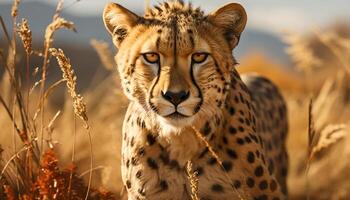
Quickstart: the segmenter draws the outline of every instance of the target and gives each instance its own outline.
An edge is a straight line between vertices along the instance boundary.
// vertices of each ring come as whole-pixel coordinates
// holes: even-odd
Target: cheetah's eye
[[[149,53],[146,53],[142,54],[143,58],[148,62],[152,64],[159,62],[160,57],[159,54],[155,53],[151,53],[153,52]]]
[[[192,61],[197,64],[203,63],[208,57],[208,53],[194,53],[192,56]]]

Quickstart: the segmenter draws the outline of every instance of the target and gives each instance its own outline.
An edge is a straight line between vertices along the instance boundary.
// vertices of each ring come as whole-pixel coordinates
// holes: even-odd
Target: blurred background
[[[290,1],[270,0],[238,0],[245,8],[248,14],[248,20],[247,27],[241,38],[240,44],[234,53],[240,62],[249,55],[256,54],[262,55],[269,59],[273,59],[275,63],[285,67],[292,67],[293,63],[286,51],[287,44],[284,40],[285,35],[291,33],[296,33],[300,34],[323,28],[332,25],[342,23],[348,23],[350,18],[349,0],[317,1],[319,2],[299,0]],[[80,52],[79,55],[83,55],[84,59],[77,59],[81,56],[72,56],[75,64],[86,69],[81,73],[85,78],[91,70],[95,71],[98,65],[96,57],[93,53],[89,41],[93,38],[110,42],[111,41],[104,27],[101,15],[105,5],[110,0],[66,0],[65,2],[62,16],[67,19],[74,22],[77,30],[77,34],[67,31],[60,31],[56,34],[55,41],[60,46],[65,48],[70,53]],[[19,19],[24,18],[29,19],[34,39],[40,41],[43,36],[46,25],[50,23],[51,18],[42,16],[50,16],[54,12],[57,2],[54,0],[23,0],[20,6]],[[192,2],[195,6],[199,6],[208,13],[231,1],[227,0],[206,1],[200,0],[193,0]],[[119,0],[114,2],[116,2],[141,15],[142,15],[147,1],[137,0]],[[11,0],[0,0],[0,12],[9,28],[10,22]],[[159,1],[152,0],[148,3],[152,5]]]
[[[240,64],[236,67],[240,73],[257,73],[267,77],[277,84],[283,94],[288,106],[290,131],[287,143],[290,159],[290,168],[288,177],[289,199],[318,199],[331,200],[350,199],[350,120],[350,0],[314,1],[296,0],[292,1],[270,0],[236,0],[244,6],[248,15],[248,22],[239,44],[233,53]],[[74,22],[77,32],[62,30],[56,31],[52,47],[62,48],[71,61],[76,74],[78,91],[82,93],[86,102],[94,149],[93,187],[102,186],[117,194],[123,190],[120,175],[120,136],[122,122],[128,102],[120,89],[113,58],[116,51],[102,21],[102,12],[107,0],[65,0],[61,16],[67,20]],[[58,154],[60,165],[64,167],[71,163],[72,151],[76,148],[75,162],[77,170],[86,181],[89,168],[89,141],[84,128],[76,125],[71,98],[67,94],[65,86],[61,83],[48,97],[44,120],[47,125],[59,109],[60,113],[53,127],[44,131],[54,143]],[[23,85],[23,91],[39,81],[43,57],[37,52],[42,52],[44,43],[44,34],[46,26],[51,23],[57,4],[57,0],[22,0],[18,9],[18,23],[24,18],[28,19],[29,27],[32,32],[35,53],[31,55],[30,66],[32,72],[36,67],[40,73],[33,73],[30,85]],[[9,137],[13,132],[13,122],[4,114],[5,110],[0,104],[0,169],[16,151],[16,137]],[[10,106],[14,88],[9,81],[8,76],[0,66],[0,97],[6,97]],[[143,1],[119,0],[115,1],[138,14],[142,15],[147,3],[151,6],[159,1]],[[208,13],[232,1],[226,0],[192,0],[193,6],[199,6]],[[12,28],[11,15],[12,0],[0,0],[0,13],[10,33]],[[62,73],[52,57],[47,76],[48,86],[61,79]],[[18,50],[15,56],[14,66],[20,71],[25,71],[25,53],[19,37],[17,37]],[[3,32],[0,28],[0,52],[12,52]],[[35,90],[28,100],[34,110],[39,97],[39,91]],[[28,114],[31,118],[35,111],[30,110]],[[12,180],[15,175],[9,173],[8,178]],[[39,121],[33,117],[33,125]]]

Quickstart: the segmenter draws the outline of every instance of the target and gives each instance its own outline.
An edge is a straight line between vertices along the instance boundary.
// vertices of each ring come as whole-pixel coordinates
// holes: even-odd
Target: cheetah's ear
[[[115,3],[110,3],[105,6],[103,13],[103,19],[105,26],[108,31],[112,36],[114,44],[119,48],[120,44],[127,35],[130,30],[137,22],[139,18],[140,17],[122,6]]]
[[[228,41],[231,48],[232,49],[237,46],[238,42],[239,42],[240,36],[245,27],[247,20],[247,16],[245,10],[240,4],[234,3],[230,3],[220,8],[216,11],[213,13],[209,15],[209,20],[216,26],[221,27],[224,31],[224,35],[227,40]]]

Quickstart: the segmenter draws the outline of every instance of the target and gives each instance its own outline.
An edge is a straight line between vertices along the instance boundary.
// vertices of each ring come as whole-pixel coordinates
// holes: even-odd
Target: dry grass
[[[350,65],[339,59],[349,58],[349,46],[344,45],[340,45],[339,41],[350,41],[350,35],[341,35],[334,27],[330,27],[329,29],[306,36],[292,36],[300,40],[290,42],[289,52],[294,59],[295,57],[296,64],[305,77],[304,86],[307,92],[299,97],[293,97],[287,96],[289,106],[291,131],[289,137],[289,149],[291,161],[291,173],[289,179],[289,186],[292,199],[300,199],[307,196],[311,199],[348,199],[350,196],[349,190],[350,183],[343,177],[348,177],[348,172],[350,164],[347,158],[349,150],[348,146],[349,138],[348,129],[350,113],[349,106],[349,74],[347,69]],[[338,44],[339,48],[343,48],[342,55],[334,54],[330,56],[331,63],[325,60],[324,55],[334,50],[334,44]],[[320,37],[325,37],[331,33],[333,40],[326,43],[320,40]],[[308,103],[313,96],[313,101],[308,110]]]
[[[106,42],[102,41],[98,41],[94,39],[92,39],[90,43],[97,53],[103,65],[106,69],[110,71],[114,70],[114,65],[115,67],[113,56],[110,50],[109,44]]]
[[[7,41],[6,45],[0,47],[0,64],[5,72],[0,80],[0,125],[2,133],[0,137],[0,199],[122,199],[119,193],[122,189],[120,170],[120,130],[127,103],[126,99],[117,85],[118,79],[115,73],[112,54],[107,43],[94,40],[91,43],[99,56],[104,67],[111,72],[110,76],[81,95],[77,90],[76,80],[80,74],[74,74],[73,65],[68,57],[62,50],[52,46],[55,32],[61,28],[75,31],[74,24],[59,16],[64,2],[60,0],[51,22],[46,29],[42,49],[33,49],[30,23],[24,18],[17,27],[18,5],[20,1],[16,0],[12,10],[13,33],[9,33],[0,18],[2,30]],[[253,54],[243,60],[238,70],[242,73],[253,71],[267,76],[280,86],[288,104],[290,131],[288,141],[288,148],[290,156],[290,173],[288,179],[290,199],[350,199],[350,146],[349,126],[350,110],[350,34],[349,27],[337,25],[321,31],[316,30],[307,35],[288,34],[285,39],[289,43],[288,52],[295,63],[295,69],[285,69],[259,54]],[[187,167],[188,178],[192,191],[192,199],[198,200],[198,180],[189,160]],[[60,98],[65,104],[59,108],[53,105],[51,95],[66,82],[68,96]],[[63,78],[50,85],[46,85],[47,71],[50,67],[60,67]],[[42,59],[42,65],[34,68],[30,62],[35,55]],[[216,159],[221,163],[219,158],[197,130],[196,135],[206,144]],[[22,58],[26,65],[24,69],[18,66],[18,58]],[[233,189],[233,194],[244,200],[247,194],[239,194]],[[23,48],[25,55],[20,55],[17,48]],[[58,63],[50,61],[55,57]]]
[[[79,199],[117,199],[115,195],[102,189],[97,190],[91,188],[93,173],[96,169],[93,160],[91,127],[88,121],[86,106],[82,96],[76,91],[76,76],[69,60],[60,49],[51,48],[54,38],[54,33],[61,28],[69,29],[74,31],[74,24],[60,17],[63,1],[59,2],[51,23],[47,26],[42,50],[32,50],[32,35],[27,20],[23,19],[21,25],[13,27],[12,38],[9,34],[3,22],[1,24],[2,30],[5,34],[8,42],[7,57],[5,51],[1,51],[1,65],[5,70],[2,79],[1,87],[6,93],[0,93],[1,112],[7,115],[0,115],[0,122],[2,129],[1,144],[4,149],[0,156],[0,195],[1,199]],[[63,170],[58,161],[64,163],[64,155],[59,157],[54,152],[60,152],[59,143],[55,138],[55,131],[59,130],[59,123],[65,132],[74,138],[72,144],[70,164],[65,163],[70,168]],[[72,109],[67,107],[62,110],[54,110],[49,100],[51,95],[65,80],[72,101]],[[84,158],[90,160],[87,168],[82,166],[83,172],[79,172],[75,164],[80,161],[75,150],[76,137],[80,137],[79,132],[87,132],[87,143],[91,150],[86,152]],[[48,67],[54,67],[50,63],[51,58],[50,53],[55,57],[62,72],[63,80],[57,80],[53,85],[46,85]],[[42,58],[41,75],[40,79],[33,84],[31,80],[37,79],[39,70],[31,71],[30,62],[33,52],[43,52],[38,55]],[[26,68],[24,72],[18,65],[16,58],[19,54],[17,50],[17,33],[21,40],[25,53]],[[12,10],[12,20],[15,25],[17,20],[19,1],[15,1]],[[61,112],[70,122],[62,125]],[[84,181],[85,175],[89,175],[88,180]],[[75,115],[82,121],[76,121]],[[71,118],[65,115],[70,114]]]
[[[190,161],[188,161],[186,166],[186,170],[190,184],[191,190],[191,199],[194,200],[199,200],[199,196],[198,191],[199,193],[198,186],[198,181],[199,181],[197,177],[197,173],[195,172],[193,172],[192,166],[192,162]]]
[[[79,117],[85,124],[85,128],[88,134],[90,145],[90,169],[92,169],[93,169],[93,156],[92,143],[90,131],[90,127],[88,123],[88,119],[87,115],[86,106],[81,95],[77,93],[76,88],[76,80],[77,78],[71,65],[70,60],[66,57],[64,53],[61,49],[57,50],[58,49],[51,48],[50,51],[51,54],[56,57],[58,63],[61,69],[63,75],[63,79],[66,81],[66,85],[73,102],[73,107],[75,115]],[[91,185],[92,177],[92,171],[90,170],[89,173],[89,178],[87,190],[86,199],[88,198]],[[74,162],[75,153],[75,149],[73,147],[72,162]],[[73,186],[71,181],[70,180],[69,189]],[[72,172],[70,178],[72,178],[73,174]],[[48,127],[50,127],[51,122],[50,122]],[[55,117],[57,116],[56,114]]]

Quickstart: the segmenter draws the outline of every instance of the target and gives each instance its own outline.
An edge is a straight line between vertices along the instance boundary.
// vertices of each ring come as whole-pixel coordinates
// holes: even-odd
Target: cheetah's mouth
[[[164,116],[160,116],[160,118],[158,118],[163,126],[165,127],[178,129],[179,128],[190,125],[193,121],[193,115],[189,116],[182,113],[176,110],[175,111],[169,114]]]
[[[172,113],[163,117],[167,118],[176,119],[180,119],[188,117],[191,117],[186,115],[185,115],[177,111],[176,111]]]

